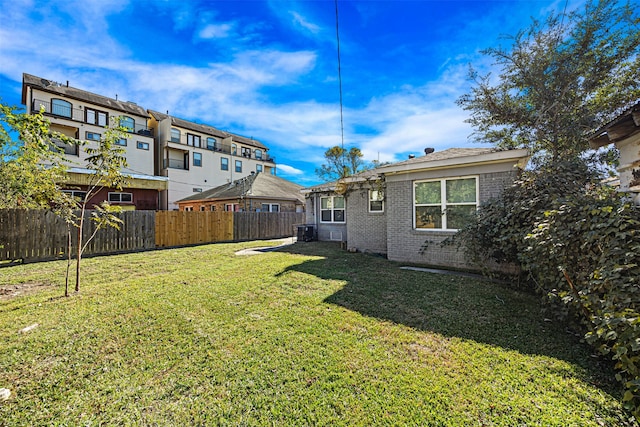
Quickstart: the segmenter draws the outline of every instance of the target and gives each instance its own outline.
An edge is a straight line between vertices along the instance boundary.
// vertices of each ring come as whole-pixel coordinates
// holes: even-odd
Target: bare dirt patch
[[[44,289],[53,287],[55,285],[43,283],[26,283],[14,285],[0,286],[0,301],[7,300],[23,295],[34,293]]]

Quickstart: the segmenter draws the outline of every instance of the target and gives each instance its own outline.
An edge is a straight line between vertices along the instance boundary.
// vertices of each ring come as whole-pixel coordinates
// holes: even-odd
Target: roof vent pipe
[[[409,154],[408,158],[410,159],[414,159],[415,157],[415,155],[413,154]]]

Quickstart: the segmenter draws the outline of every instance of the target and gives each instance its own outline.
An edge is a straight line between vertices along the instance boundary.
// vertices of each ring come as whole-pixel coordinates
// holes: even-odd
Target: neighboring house
[[[618,170],[620,177],[620,183],[619,190],[629,194],[636,204],[640,206],[640,101],[613,120],[600,128],[589,137],[589,143],[592,148],[598,148],[609,144],[614,143],[620,154]]]
[[[236,180],[254,173],[275,174],[275,160],[267,154],[268,149],[259,141],[229,133],[207,125],[188,121],[155,111],[149,110],[151,127],[155,131],[157,143],[156,162],[156,174],[169,177],[169,188],[161,194],[161,209],[173,210],[178,209],[177,201],[184,198]]]
[[[487,201],[498,196],[504,188],[512,184],[520,169],[524,168],[528,158],[527,150],[514,150],[500,151],[484,148],[453,148],[385,166],[353,176],[341,182],[316,186],[303,190],[307,198],[307,222],[317,228],[318,240],[339,240],[345,242],[349,250],[385,254],[390,260],[427,265],[460,268],[472,268],[455,245],[441,246],[441,242],[450,237],[464,224],[465,217]]]
[[[68,83],[62,84],[24,73],[22,89],[22,102],[26,107],[28,113],[42,112],[51,121],[50,129],[75,139],[87,141],[89,147],[96,147],[112,117],[122,117],[121,125],[128,129],[127,137],[118,141],[118,145],[124,148],[128,166],[121,172],[128,177],[127,187],[121,190],[105,189],[90,200],[90,206],[106,200],[125,209],[142,209],[155,210],[159,208],[159,192],[167,189],[167,178],[154,176],[154,145],[153,130],[149,128],[147,123],[148,115],[146,111],[134,103],[115,100],[72,87]],[[87,155],[78,145],[68,145],[59,141],[55,143],[64,150],[69,168],[69,179],[65,183],[66,191],[83,197],[89,175],[93,172],[85,168]]]
[[[304,197],[301,193],[302,186],[270,174],[253,172],[248,176],[206,191],[192,195],[176,202],[180,211],[233,211],[256,212],[304,212]]]

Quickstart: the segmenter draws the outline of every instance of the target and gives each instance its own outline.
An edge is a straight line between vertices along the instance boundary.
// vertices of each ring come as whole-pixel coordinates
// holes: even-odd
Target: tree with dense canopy
[[[326,161],[320,168],[316,169],[316,174],[322,179],[328,182],[341,179],[355,174],[365,169],[365,164],[361,150],[357,147],[353,147],[347,150],[339,146],[335,146],[328,149],[324,154]]]
[[[585,6],[568,14],[554,14],[544,21],[534,21],[528,29],[521,31],[511,38],[512,46],[487,48],[483,53],[494,59],[499,74],[481,76],[473,67],[469,73],[475,84],[471,92],[459,98],[457,103],[472,114],[468,121],[475,129],[475,135],[479,140],[491,142],[502,148],[529,148],[539,161],[555,161],[563,158],[579,156],[586,149],[585,135],[615,117],[623,110],[640,99],[640,18],[636,5],[607,0],[587,1]]]

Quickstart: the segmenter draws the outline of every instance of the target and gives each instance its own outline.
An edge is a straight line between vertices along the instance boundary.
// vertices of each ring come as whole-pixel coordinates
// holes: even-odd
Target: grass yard
[[[84,259],[81,294],[63,298],[64,261],[0,268],[0,287],[25,284],[40,285],[21,295],[0,299],[0,388],[10,388],[13,396],[0,404],[0,425],[185,425],[368,426],[374,425],[455,426],[605,426],[634,425],[620,406],[620,391],[610,365],[592,356],[590,349],[559,325],[544,321],[537,297],[479,280],[398,269],[399,265],[375,256],[348,253],[329,243],[301,243],[261,255],[237,256],[234,251],[252,246],[265,246],[265,242],[213,245]],[[23,334],[18,331],[36,322],[39,326]]]

